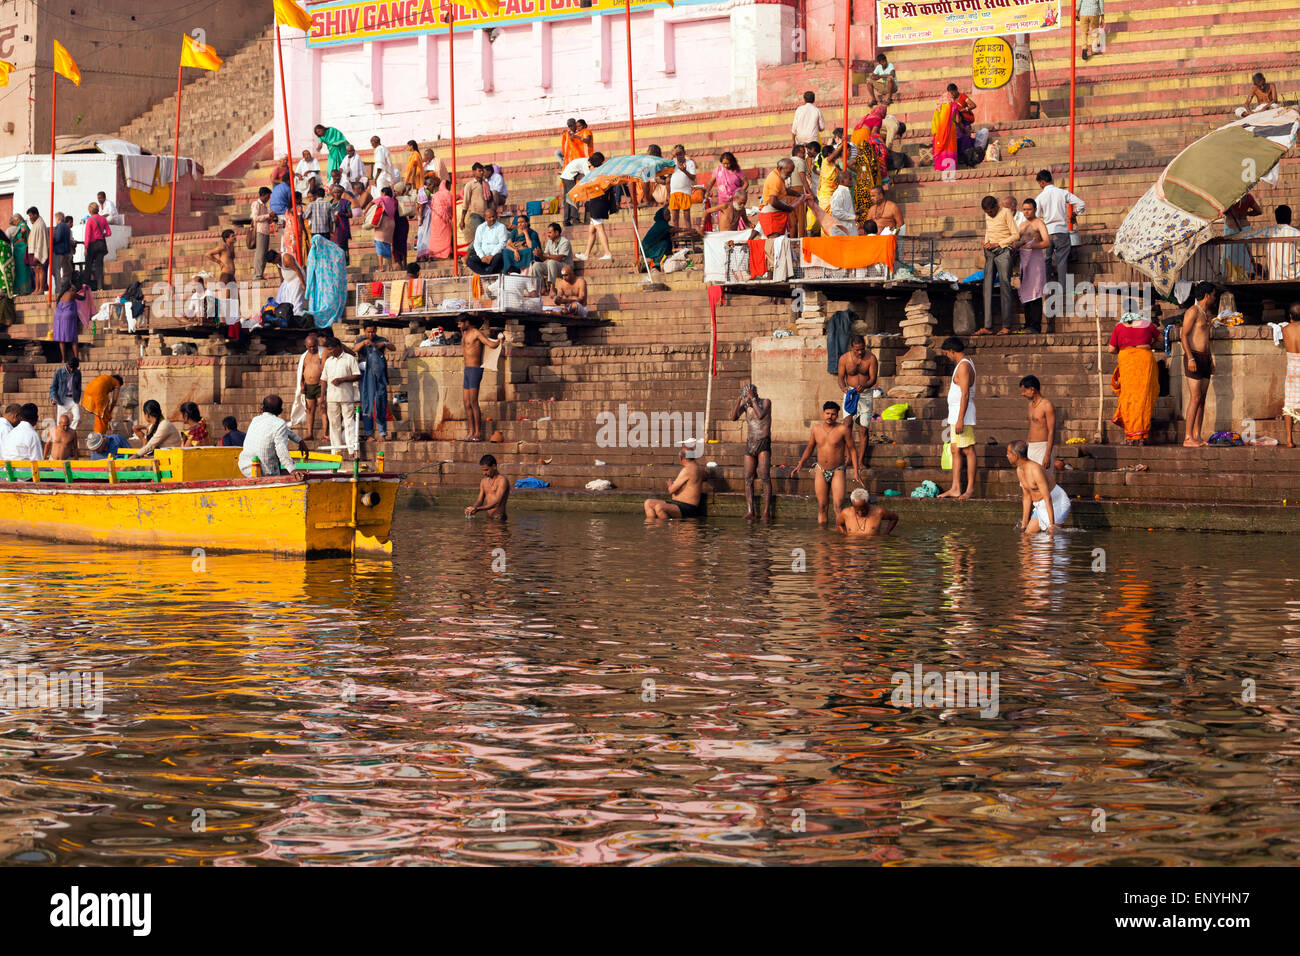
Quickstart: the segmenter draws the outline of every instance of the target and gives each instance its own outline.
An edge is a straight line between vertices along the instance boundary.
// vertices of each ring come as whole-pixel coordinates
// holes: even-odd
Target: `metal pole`
[[[459,258],[457,254],[459,245],[456,209],[458,196],[456,175],[457,165],[455,104],[454,33],[454,3],[449,3],[447,14],[448,37],[451,149],[451,184],[453,200],[453,276],[459,276]]]
[[[174,145],[173,178],[171,190],[171,202],[169,232],[169,248],[167,282],[169,296],[172,288],[175,230],[176,195],[179,183],[178,165],[179,161],[179,129],[181,110],[182,86],[182,66],[178,64],[177,102],[175,128]]]
[[[52,103],[51,126],[51,166],[50,189],[50,207],[46,214],[52,218],[54,210],[55,158],[55,141],[57,110],[57,71],[52,76]],[[48,254],[48,265],[52,265],[53,261],[52,245],[53,225],[49,229]],[[47,288],[47,303],[52,302],[52,282]]]
[[[1072,193],[1074,189],[1075,153],[1076,111],[1076,62],[1078,53],[1077,44],[1077,27],[1078,13],[1077,0],[1072,0],[1071,39],[1070,88],[1069,154],[1069,164],[1068,187]]]
[[[843,133],[844,137],[842,159],[844,169],[848,170],[849,158],[849,108],[851,81],[850,39],[850,30],[852,7],[852,0],[845,0],[845,15],[844,28],[845,36],[844,59],[844,92]]]

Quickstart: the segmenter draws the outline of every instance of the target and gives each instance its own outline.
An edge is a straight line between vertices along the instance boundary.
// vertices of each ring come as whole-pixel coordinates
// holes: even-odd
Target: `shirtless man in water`
[[[1193,287],[1191,295],[1193,303],[1185,314],[1182,326],[1183,368],[1187,392],[1187,402],[1184,414],[1186,428],[1184,447],[1201,447],[1208,444],[1201,436],[1205,402],[1214,368],[1213,358],[1210,350],[1211,322],[1216,313],[1219,293],[1212,283],[1203,281]]]
[[[491,517],[504,522],[507,517],[506,508],[510,487],[508,481],[497,469],[497,461],[493,455],[487,454],[480,459],[482,478],[480,484],[479,495],[474,504],[466,508],[465,513],[468,518],[480,511],[484,511]]]
[[[850,496],[851,505],[839,511],[837,519],[838,530],[848,536],[881,536],[891,534],[900,519],[896,514],[871,502],[871,496],[865,489],[860,488],[854,490]]]
[[[1041,385],[1036,376],[1028,375],[1020,380],[1019,385],[1022,396],[1027,400],[1028,435],[1027,440],[1030,458],[1046,469],[1052,469],[1051,461],[1056,435],[1056,414],[1053,404],[1040,394]]]
[[[305,340],[305,350],[302,362],[302,374],[299,386],[305,402],[306,414],[306,431],[303,439],[310,441],[314,439],[315,422],[322,394],[321,379],[324,361],[319,352],[319,339],[316,332],[309,332]]]
[[[509,341],[508,335],[504,331],[494,340],[487,337],[482,330],[482,319],[476,316],[461,315],[458,324],[461,332],[464,363],[463,388],[463,397],[469,434],[465,440],[469,442],[484,442],[484,420],[478,401],[478,396],[483,374],[484,348],[497,348]]]
[[[704,516],[700,506],[703,494],[703,483],[706,477],[705,469],[695,460],[703,446],[692,440],[683,443],[679,452],[680,472],[668,485],[668,492],[671,500],[648,499],[643,503],[646,520],[658,518],[695,518]]]
[[[70,427],[70,416],[66,414],[59,415],[57,426],[50,431],[50,437],[46,444],[44,455],[46,460],[69,460],[75,458],[77,449],[77,432]]]
[[[844,413],[849,429],[851,442],[855,423],[861,426],[862,432],[858,444],[858,460],[865,463],[868,457],[869,432],[874,410],[874,400],[872,390],[877,383],[879,366],[876,356],[867,349],[864,336],[854,334],[850,339],[850,348],[839,359],[837,370],[838,386],[845,393]],[[849,392],[855,393],[857,399],[855,411],[851,414],[848,409],[853,405]]]
[[[755,481],[756,475],[763,484],[764,498],[762,517],[765,521],[771,520],[774,498],[772,482],[770,477],[772,404],[770,400],[760,398],[754,384],[746,384],[733,407],[733,421],[738,420],[743,412],[746,418],[745,481],[745,495],[747,506],[746,520],[753,520],[756,516],[754,503]]]
[[[818,504],[818,524],[828,525],[831,500],[836,513],[842,510],[845,496],[845,462],[852,462],[856,481],[862,485],[858,460],[847,422],[838,421],[839,405],[829,401],[823,404],[823,421],[812,426],[808,445],[795,468],[795,477],[803,468],[815,448],[818,454],[814,480]]]
[[[1068,496],[1056,483],[1050,473],[1036,462],[1029,458],[1027,444],[1022,441],[1013,441],[1007,448],[1007,459],[1015,468],[1022,491],[1023,510],[1019,528],[1026,534],[1036,534],[1042,532],[1053,534],[1057,528],[1063,526],[1071,508]]]

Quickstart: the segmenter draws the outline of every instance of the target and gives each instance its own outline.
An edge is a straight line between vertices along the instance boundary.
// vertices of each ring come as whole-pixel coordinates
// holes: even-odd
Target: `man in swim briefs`
[[[314,331],[307,334],[305,342],[305,350],[302,360],[302,371],[300,389],[305,401],[306,415],[306,428],[303,440],[312,441],[315,437],[314,432],[316,417],[322,393],[321,379],[324,360],[320,355],[318,334]]]
[[[1184,414],[1185,424],[1185,447],[1201,447],[1208,444],[1201,436],[1205,402],[1214,368],[1213,358],[1210,349],[1211,323],[1217,309],[1219,292],[1211,282],[1201,281],[1194,286],[1191,293],[1192,304],[1185,313],[1181,333],[1183,352],[1183,368],[1187,391],[1187,402]]]
[[[857,440],[859,461],[866,463],[869,444],[869,432],[874,410],[873,388],[877,384],[879,365],[876,356],[867,349],[864,336],[854,334],[850,339],[850,348],[839,359],[837,370],[838,385],[844,394],[843,412],[852,438],[855,422],[861,426],[861,437]]]
[[[484,348],[496,348],[509,341],[507,333],[503,331],[495,340],[489,339],[482,330],[483,320],[477,316],[461,315],[458,324],[461,332],[464,363],[463,386],[463,397],[469,434],[465,440],[471,442],[484,442],[484,421],[478,398],[483,374]]]
[[[1007,449],[1007,459],[1016,469],[1017,477],[1023,492],[1023,505],[1022,518],[1019,526],[1024,534],[1054,533],[1056,529],[1064,525],[1071,508],[1068,496],[1043,467],[1029,457],[1027,443],[1018,440],[1010,443]]]
[[[813,475],[818,503],[818,521],[820,525],[828,525],[831,500],[836,514],[842,509],[845,495],[845,462],[852,462],[856,481],[862,485],[858,458],[851,438],[847,421],[838,421],[839,405],[829,400],[823,406],[823,421],[812,426],[808,445],[795,468],[795,477],[816,449],[817,455],[817,467]]]
[[[746,517],[749,521],[756,517],[754,502],[755,482],[756,475],[763,485],[764,495],[763,520],[771,520],[774,497],[770,473],[771,451],[771,427],[772,405],[770,400],[760,398],[756,386],[748,383],[742,390],[735,403],[732,420],[738,420],[743,412],[746,418],[745,479]]]
[[[702,507],[703,485],[706,475],[704,468],[696,460],[703,447],[703,439],[683,442],[679,452],[680,469],[678,474],[668,485],[668,492],[671,500],[647,499],[644,503],[644,511],[647,519],[662,518],[694,518],[705,517]]]
[[[896,514],[878,505],[872,503],[870,494],[864,488],[854,489],[850,497],[850,505],[840,510],[837,517],[837,527],[840,532],[849,536],[881,536],[891,534],[899,520]]]

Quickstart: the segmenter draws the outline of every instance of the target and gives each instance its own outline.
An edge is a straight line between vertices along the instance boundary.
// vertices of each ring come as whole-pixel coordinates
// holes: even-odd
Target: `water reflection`
[[[6,602],[0,658],[3,669],[104,671],[104,713],[0,709],[0,858],[11,863],[613,863],[640,865],[695,863],[1293,863],[1297,857],[1296,777],[1299,605],[1276,569],[1297,565],[1289,539],[1247,537],[1096,533],[1028,541],[1005,529],[906,526],[895,540],[848,541],[800,522],[753,528],[726,521],[645,526],[639,516],[515,514],[508,526],[418,511],[401,515],[392,560],[304,561],[260,556],[145,552],[0,540],[0,578]],[[901,709],[891,704],[892,673],[924,669],[998,673],[1001,710],[992,720],[953,706]],[[1096,547],[1106,549],[1108,570],[1093,571]]]

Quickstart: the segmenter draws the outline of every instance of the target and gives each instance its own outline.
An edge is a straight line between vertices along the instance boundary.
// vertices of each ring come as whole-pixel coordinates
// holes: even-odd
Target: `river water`
[[[100,672],[103,698],[74,708],[0,708],[0,861],[11,864],[330,864],[667,863],[1294,864],[1300,861],[1300,595],[1300,546],[1286,537],[1080,531],[1029,543],[1009,529],[961,525],[956,504],[948,524],[905,523],[891,540],[847,541],[801,520],[754,528],[732,519],[647,526],[635,516],[515,513],[507,527],[446,512],[401,511],[392,560],[284,560],[260,556],[129,551],[0,539],[0,672],[25,679],[57,671]],[[920,691],[961,671],[980,700]]]

